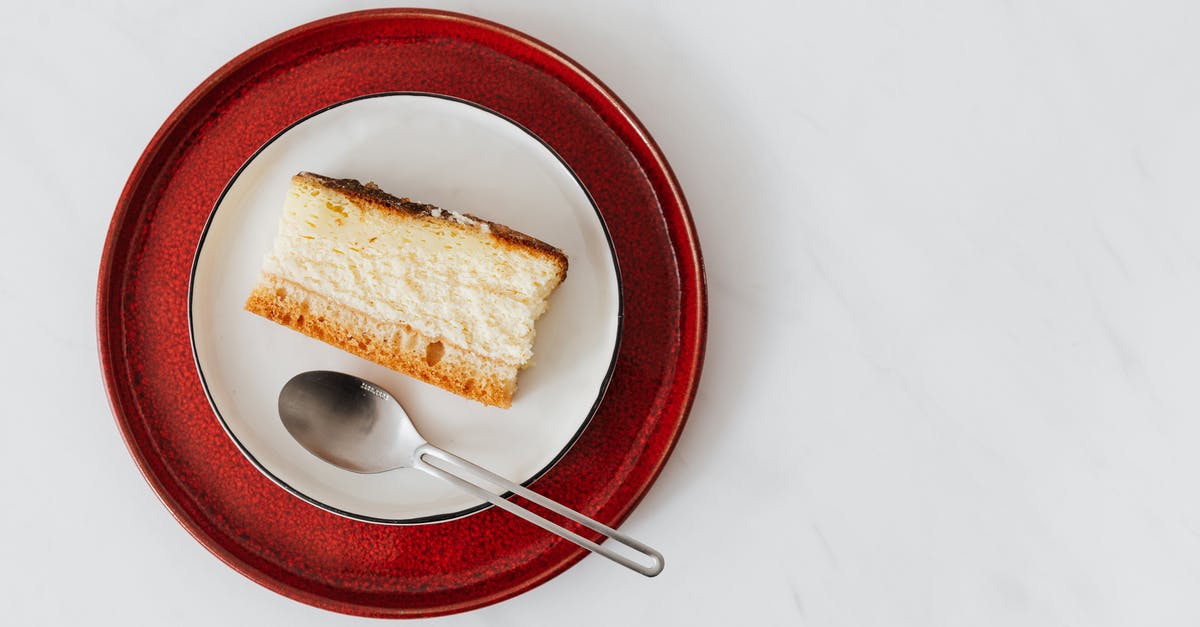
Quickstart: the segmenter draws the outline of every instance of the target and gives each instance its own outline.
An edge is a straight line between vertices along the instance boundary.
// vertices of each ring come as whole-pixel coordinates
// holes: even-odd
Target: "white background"
[[[629,104],[661,145],[689,197],[708,267],[711,318],[705,376],[689,424],[661,479],[623,528],[667,554],[667,571],[649,581],[594,557],[517,599],[429,625],[1185,625],[1200,622],[1200,25],[1197,2],[993,0],[803,2],[784,3],[598,2],[450,2],[439,5],[500,21],[548,42],[591,69]],[[269,36],[315,18],[368,5],[357,2],[34,2],[6,3],[0,23],[0,170],[6,181],[0,231],[0,464],[0,621],[5,624],[322,625],[379,624],[317,610],[269,592],[226,567],[190,537],[157,500],[126,452],[106,405],[94,345],[94,287],[105,230],[124,181],[152,134],[185,95],[225,61]]]

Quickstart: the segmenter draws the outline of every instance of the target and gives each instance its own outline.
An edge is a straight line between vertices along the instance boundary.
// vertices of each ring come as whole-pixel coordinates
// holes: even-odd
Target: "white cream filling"
[[[429,338],[445,341],[505,363],[521,365],[531,359],[535,320],[547,309],[546,298],[555,285],[557,271],[554,264],[540,256],[502,246],[486,229],[473,234],[451,225],[361,209],[337,192],[312,193],[316,188],[303,183],[289,190],[274,247],[265,259],[263,269],[382,321],[403,322]],[[452,220],[464,225],[487,226],[448,210]]]

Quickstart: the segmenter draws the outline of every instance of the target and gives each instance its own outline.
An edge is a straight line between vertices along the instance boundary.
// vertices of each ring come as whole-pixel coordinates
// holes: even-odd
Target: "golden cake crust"
[[[245,303],[245,310],[346,351],[481,403],[502,408],[510,408],[516,385],[517,369],[454,346],[431,340],[406,325],[395,323],[388,326],[388,332],[371,331],[381,325],[368,315],[326,298],[295,283],[274,275],[264,274]]]

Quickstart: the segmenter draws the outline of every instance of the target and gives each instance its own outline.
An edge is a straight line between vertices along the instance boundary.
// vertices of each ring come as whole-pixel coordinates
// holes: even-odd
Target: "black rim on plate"
[[[603,400],[613,374],[620,348],[624,321],[624,299],[622,277],[614,244],[608,226],[593,197],[576,173],[554,148],[522,124],[485,106],[457,97],[434,93],[410,91],[390,91],[363,95],[341,101],[319,109],[293,122],[273,136],[255,151],[238,169],[225,186],[209,213],[197,244],[189,276],[188,295],[188,314],[189,336],[194,361],[206,398],[223,429],[247,459],[262,473],[275,483],[302,500],[327,511],[352,519],[372,523],[395,525],[414,525],[448,521],[470,515],[493,506],[488,502],[453,512],[405,519],[392,519],[375,517],[342,510],[311,497],[282,480],[263,465],[235,434],[222,414],[213,397],[196,349],[194,313],[194,295],[196,271],[210,227],[226,196],[248,166],[268,147],[292,129],[304,122],[333,109],[350,103],[373,98],[398,96],[429,97],[460,103],[492,115],[514,126],[536,141],[558,160],[583,192],[598,220],[607,243],[615,274],[617,291],[617,325],[615,341],[607,370],[602,379],[595,399],[584,420],[565,445],[546,466],[520,484],[527,487],[554,467],[571,449],[591,422]],[[512,492],[502,494],[503,499],[511,497]]]

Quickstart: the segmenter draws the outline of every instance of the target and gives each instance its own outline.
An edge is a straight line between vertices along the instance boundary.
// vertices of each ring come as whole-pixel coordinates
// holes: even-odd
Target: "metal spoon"
[[[349,374],[330,371],[310,371],[294,376],[281,390],[278,403],[279,413],[285,428],[307,450],[323,460],[349,471],[371,474],[402,468],[416,468],[455,485],[542,528],[647,576],[656,576],[662,569],[665,561],[659,552],[628,536],[474,464],[430,444],[420,435],[399,402],[379,386]],[[518,495],[618,542],[649,558],[650,564],[642,564],[585,538],[483,487],[489,484]]]

